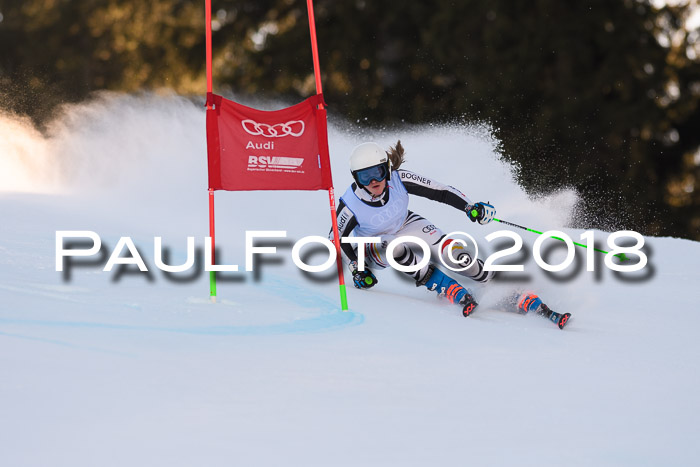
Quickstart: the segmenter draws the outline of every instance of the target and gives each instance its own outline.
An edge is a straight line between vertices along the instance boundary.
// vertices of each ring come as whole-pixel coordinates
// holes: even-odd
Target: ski
[[[561,314],[553,311],[546,305],[542,302],[540,309],[536,312],[543,316],[551,321],[559,327],[559,329],[563,329],[566,325],[571,317],[571,313],[567,313]]]
[[[463,315],[464,317],[468,317],[473,312],[476,307],[476,303],[472,302],[465,305],[464,304],[463,311]]]
[[[561,314],[554,312],[552,312],[552,314],[549,319],[556,324],[561,329],[563,329],[568,322],[571,316],[571,313],[567,313]]]
[[[474,298],[471,294],[467,293],[462,300],[463,308],[463,316],[468,317],[475,309],[478,304]]]

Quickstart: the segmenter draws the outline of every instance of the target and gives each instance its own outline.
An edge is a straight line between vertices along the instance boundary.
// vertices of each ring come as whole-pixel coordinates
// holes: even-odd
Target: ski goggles
[[[359,170],[355,172],[356,179],[360,185],[365,186],[369,185],[373,179],[379,182],[383,181],[387,176],[388,172],[386,164],[380,164],[378,165]]]

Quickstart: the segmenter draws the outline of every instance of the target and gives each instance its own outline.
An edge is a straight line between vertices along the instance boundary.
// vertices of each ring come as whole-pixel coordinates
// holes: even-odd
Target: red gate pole
[[[209,222],[211,242],[211,263],[212,265],[216,264],[215,257],[215,229],[214,206],[214,190],[209,188]],[[215,303],[217,294],[216,289],[216,275],[215,271],[210,271],[210,297],[212,302]]]
[[[206,64],[207,86],[207,93],[211,93],[213,88],[212,80],[212,40],[211,17],[211,0],[205,0],[205,12],[206,34]]]
[[[322,94],[322,90],[319,61],[315,23],[313,8],[313,0],[307,0],[307,4],[312,50],[313,62],[317,94]],[[323,108],[322,103],[320,108]]]
[[[212,65],[212,40],[211,17],[211,0],[205,0],[205,14],[206,36],[206,64],[207,86],[207,112],[211,111],[212,107],[209,98],[213,90]],[[214,190],[209,187],[209,223],[211,242],[211,251],[212,265],[215,264],[215,233],[214,210]],[[210,271],[210,297],[212,302],[216,303],[216,275],[215,271]]]
[[[342,259],[340,245],[339,233],[337,225],[337,219],[334,190],[331,175],[330,186],[328,190],[334,239],[334,243],[336,248],[336,261],[337,265],[341,306],[343,311],[348,311],[347,297],[342,264]],[[307,0],[307,4],[312,51],[316,88],[317,94],[322,94],[322,90],[319,61],[313,4],[313,0]],[[323,103],[320,103],[318,108],[325,111]],[[326,142],[327,140],[327,129],[326,131]]]

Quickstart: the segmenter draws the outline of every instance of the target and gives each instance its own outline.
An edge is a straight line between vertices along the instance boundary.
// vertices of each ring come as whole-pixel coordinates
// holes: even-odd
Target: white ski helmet
[[[359,179],[357,173],[365,169],[377,166],[383,166],[385,171],[386,179],[390,180],[390,172],[389,159],[385,150],[375,142],[368,142],[359,145],[354,148],[350,157],[350,169],[353,177],[359,186],[366,186]]]

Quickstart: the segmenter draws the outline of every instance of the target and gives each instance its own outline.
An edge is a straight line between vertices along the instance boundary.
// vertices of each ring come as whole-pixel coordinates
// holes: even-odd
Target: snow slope
[[[291,244],[306,235],[326,235],[330,221],[326,192],[217,193],[217,242],[223,263],[244,265],[244,230],[287,230],[287,239],[275,242],[279,253],[257,266],[257,273],[229,273],[219,283],[219,304],[208,301],[208,277],[200,271],[169,276],[154,268],[153,236],[162,236],[173,263],[184,262],[186,236],[195,236],[200,249],[208,232],[204,111],[181,97],[104,95],[90,103],[71,107],[42,134],[15,116],[0,116],[0,456],[3,466],[380,465],[588,466],[695,465],[698,457],[699,321],[700,244],[676,238],[645,238],[649,265],[639,273],[613,274],[596,253],[596,272],[586,272],[584,250],[577,248],[577,263],[561,273],[545,274],[531,260],[535,234],[519,231],[527,248],[513,258],[525,263],[525,273],[505,273],[487,287],[474,289],[481,306],[469,319],[391,270],[378,273],[380,284],[370,291],[349,290],[350,313],[340,312],[334,273],[303,274],[291,262]],[[577,195],[569,190],[532,200],[513,181],[510,167],[498,161],[494,142],[485,128],[455,126],[406,128],[400,133],[353,134],[348,123],[331,121],[330,141],[336,189],[340,193],[351,180],[345,162],[352,146],[369,138],[387,146],[400,137],[407,150],[407,168],[456,186],[473,199],[492,201],[503,219],[540,230],[562,229],[577,241],[581,231],[564,227],[574,221]],[[55,272],[55,231],[90,230],[99,233],[109,255],[121,236],[131,236],[150,269],[149,275],[132,268],[103,273],[105,258],[77,264],[66,273]],[[575,315],[564,332],[537,316],[522,316],[500,310],[496,302],[515,288],[533,288],[556,310]],[[452,208],[415,198],[410,206],[446,231],[464,230],[480,239],[503,225],[475,226]],[[548,255],[550,263],[560,262],[566,252],[558,245]],[[608,233],[596,231],[596,240],[603,249]],[[309,261],[318,265],[326,257],[314,253]],[[486,252],[494,245],[479,241]]]

